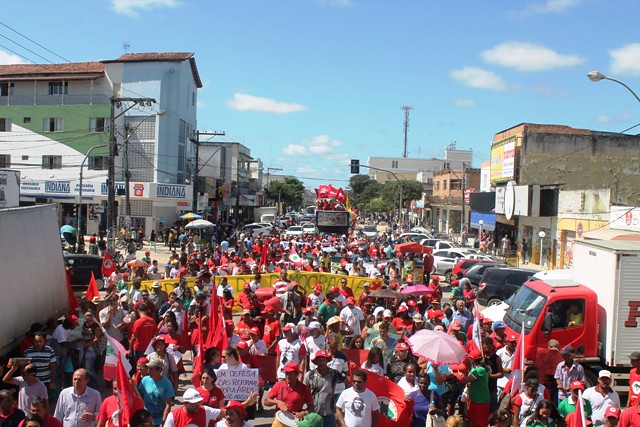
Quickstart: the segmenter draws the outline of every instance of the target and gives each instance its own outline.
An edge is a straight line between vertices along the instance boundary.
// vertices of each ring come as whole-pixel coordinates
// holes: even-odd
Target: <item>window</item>
[[[29,156],[27,155],[22,155],[21,158],[22,161],[26,161],[29,160]]]
[[[42,158],[42,169],[61,169],[62,167],[62,156],[50,155],[43,155]]]
[[[108,161],[109,157],[107,156],[90,156],[89,158],[88,169],[91,170],[107,170],[108,168]]]
[[[91,118],[90,123],[90,128],[91,132],[105,132],[109,130],[109,118],[107,117],[97,117],[95,118]]]
[[[392,163],[391,168],[393,169],[397,169],[398,167],[398,161],[392,161]]]
[[[192,92],[192,106],[195,106],[195,92]]]
[[[584,300],[580,299],[572,299],[570,300],[562,300],[556,301],[552,304],[550,309],[553,329],[561,329],[580,326],[584,323]]]
[[[445,180],[443,180],[443,190],[445,190],[446,192],[447,188],[447,181]]]
[[[63,131],[63,124],[64,122],[62,118],[44,118],[43,121],[43,131],[46,132],[59,132]]]
[[[10,168],[11,166],[11,155],[5,154],[0,154],[0,168]]]
[[[66,81],[61,81],[59,82],[49,82],[49,95],[57,95],[68,94],[68,82]]]
[[[14,83],[5,82],[1,82],[3,83],[0,83],[0,96],[6,96],[13,95],[14,93]]]
[[[11,118],[0,118],[0,132],[10,132],[11,130]]]
[[[31,123],[31,117],[24,117],[23,119],[23,123],[27,124]]]

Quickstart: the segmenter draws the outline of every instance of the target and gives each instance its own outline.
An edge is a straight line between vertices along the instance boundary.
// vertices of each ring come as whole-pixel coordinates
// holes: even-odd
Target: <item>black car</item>
[[[480,304],[487,306],[497,304],[507,299],[519,289],[523,283],[530,279],[536,272],[533,270],[509,267],[495,267],[486,270],[483,274],[479,286],[479,292],[476,298]]]
[[[503,264],[491,263],[477,263],[472,265],[466,270],[465,275],[471,282],[472,286],[477,293],[479,290],[479,286],[481,282],[481,279],[485,271],[492,268],[503,266]]]
[[[90,281],[92,272],[93,272],[98,288],[101,289],[104,287],[104,283],[102,279],[102,266],[103,258],[99,256],[84,254],[76,254],[64,252],[64,258],[65,264],[70,266],[72,271],[71,278],[71,286],[86,289]]]

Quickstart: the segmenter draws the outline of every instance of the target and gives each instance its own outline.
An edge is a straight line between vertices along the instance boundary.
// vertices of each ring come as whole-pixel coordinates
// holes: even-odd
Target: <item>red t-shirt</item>
[[[284,401],[287,407],[287,411],[292,412],[301,412],[305,404],[309,405],[313,404],[313,399],[309,387],[299,381],[294,388],[290,388],[285,379],[276,383],[273,388],[269,391],[268,396],[270,398]]]
[[[622,411],[618,424],[618,426],[623,427],[629,427],[636,426],[640,425],[640,408],[636,405],[637,406],[632,406]]]
[[[210,392],[205,389],[202,386],[195,389],[199,392],[203,399],[203,404],[207,406],[219,409],[224,402],[224,394],[221,389],[214,386],[213,390]]]
[[[339,290],[340,294],[344,296],[347,298],[351,296],[354,296],[352,289],[348,287],[344,288],[341,287]]]
[[[400,331],[405,330],[412,326],[413,326],[413,320],[410,318],[403,319],[399,317],[397,317],[392,320],[391,324],[395,327],[397,331]]]
[[[251,304],[251,300],[250,302],[249,295],[251,295],[243,291],[238,296],[238,303],[242,308],[244,310],[250,310],[252,305]]]
[[[119,407],[119,403],[114,395],[108,397],[103,401],[98,414],[98,418],[97,418],[99,422],[106,422],[106,427],[114,427],[117,425],[112,422],[112,417],[113,415]],[[144,403],[142,399],[134,395],[133,398],[131,412],[130,410],[131,416],[137,411],[144,408]]]
[[[136,320],[133,327],[133,333],[136,337],[133,347],[134,350],[139,351],[145,351],[155,334],[157,326],[155,322],[152,318],[147,316]]]
[[[278,340],[281,334],[281,326],[279,321],[277,319],[271,322],[265,321],[265,325],[264,330],[263,339],[268,349],[273,342]]]
[[[63,425],[58,419],[51,415],[46,415],[46,419],[44,421],[43,427],[63,427]],[[18,427],[24,427],[24,420],[22,420],[18,425]]]
[[[630,370],[630,377],[629,381],[630,387],[629,394],[630,392],[630,406],[635,406],[640,396],[640,376],[636,367]]]

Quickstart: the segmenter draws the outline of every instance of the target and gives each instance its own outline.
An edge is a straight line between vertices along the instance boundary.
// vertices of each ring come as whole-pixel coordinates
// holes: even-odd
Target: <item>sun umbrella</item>
[[[75,234],[76,233],[76,229],[73,226],[69,225],[64,225],[60,228],[60,232],[62,236],[65,233]]]
[[[391,290],[392,289],[380,289],[382,290],[378,290],[371,292],[370,297],[381,298],[398,299],[402,299],[406,298],[406,296],[399,292]]]
[[[147,262],[140,260],[136,259],[128,262],[127,265],[134,268],[138,268],[142,267],[146,268],[150,266],[149,265]]]
[[[197,220],[192,221],[185,226],[186,229],[201,229],[209,227],[212,227],[216,224],[214,224],[209,221],[201,219],[197,219]]]
[[[414,355],[421,356],[430,361],[435,363],[452,365],[463,361],[467,355],[464,349],[461,345],[458,340],[442,331],[420,330],[407,339]]]
[[[188,220],[202,219],[202,216],[191,212],[180,216],[181,219]]]
[[[333,253],[338,252],[336,251],[338,250],[333,247],[322,247],[322,251],[328,253]]]
[[[402,294],[417,295],[426,295],[432,293],[433,291],[426,286],[424,285],[411,285],[413,286],[408,286],[401,291]]]

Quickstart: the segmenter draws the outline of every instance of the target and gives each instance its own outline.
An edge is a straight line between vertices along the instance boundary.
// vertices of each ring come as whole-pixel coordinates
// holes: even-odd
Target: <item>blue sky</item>
[[[368,156],[402,156],[404,105],[412,106],[408,139],[409,157],[442,157],[446,145],[455,140],[459,149],[474,149],[474,167],[489,159],[490,143],[495,133],[523,122],[557,124],[617,133],[640,122],[640,103],[621,86],[609,81],[591,83],[585,75],[594,69],[622,81],[640,93],[640,34],[637,29],[640,4],[637,0],[541,0],[537,1],[449,0],[63,0],[51,1],[26,0],[4,2],[0,28],[0,63],[32,62],[48,63],[25,47],[55,63],[63,60],[10,30],[14,29],[67,60],[74,62],[116,58],[124,53],[123,44],[128,43],[130,52],[194,51],[204,88],[199,91],[198,129],[226,131],[225,141],[239,141],[251,148],[253,157],[263,159],[265,167],[282,168],[284,173],[298,176],[310,188],[326,181],[345,186],[349,176],[348,159],[357,158],[364,164]]]

